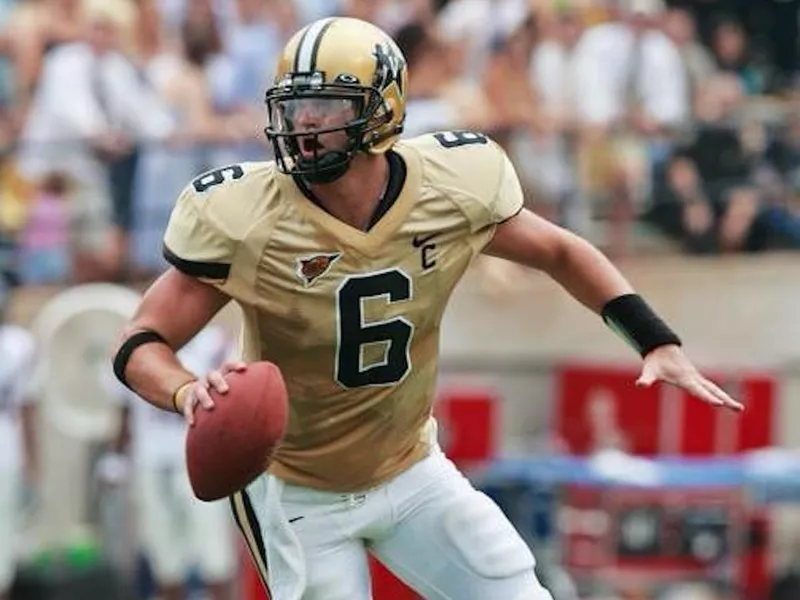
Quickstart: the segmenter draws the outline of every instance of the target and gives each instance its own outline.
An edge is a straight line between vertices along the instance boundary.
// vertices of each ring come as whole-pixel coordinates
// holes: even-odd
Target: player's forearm
[[[660,346],[682,343],[680,339],[640,296],[634,293],[632,287],[620,272],[598,249],[577,236],[571,236],[566,243],[559,260],[555,262],[550,274],[555,279],[575,298],[600,315],[613,332],[619,336],[643,357]]]
[[[228,302],[229,298],[211,286],[174,269],[170,269],[148,289],[128,328],[114,358],[114,371],[119,380],[155,406],[168,410],[175,410],[173,395],[183,385],[196,377],[181,365],[176,352],[203,329],[218,311]]]
[[[633,288],[617,268],[596,248],[588,242],[577,236],[571,236],[563,241],[563,245],[556,259],[546,269],[547,273],[580,302],[595,312],[600,314],[609,301],[623,295],[633,293]]]
[[[125,371],[125,375],[128,386],[139,395],[152,404],[165,410],[174,411],[173,398],[174,393],[184,384],[196,378],[194,374],[184,368],[173,350],[165,344],[157,343],[150,343],[137,348],[128,362]]]

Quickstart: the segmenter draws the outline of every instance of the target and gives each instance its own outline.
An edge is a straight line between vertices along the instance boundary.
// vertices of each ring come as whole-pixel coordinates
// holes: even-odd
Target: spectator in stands
[[[744,184],[748,179],[750,172],[750,166],[737,118],[744,101],[740,84],[734,76],[726,75],[711,80],[701,91],[696,109],[697,117],[693,140],[678,150],[689,157],[696,165],[703,178],[704,184],[715,201],[732,187]]]
[[[758,213],[759,199],[754,190],[750,188],[751,164],[733,116],[741,103],[742,96],[736,78],[721,77],[711,81],[701,90],[697,110],[699,120],[693,141],[677,150],[666,170],[666,185],[660,192],[647,217],[657,224],[662,230],[681,241],[687,251],[698,253],[739,250],[746,246],[751,227]]]
[[[717,73],[718,69],[714,58],[709,49],[702,44],[697,37],[696,25],[692,16],[687,10],[679,8],[673,8],[667,11],[664,20],[664,31],[678,49],[688,75],[692,98],[696,98],[699,89]]]
[[[492,110],[492,134],[495,140],[507,149],[513,151],[512,140],[521,134],[524,140],[528,138],[540,115],[538,98],[529,76],[532,52],[536,41],[536,26],[530,13],[523,12],[518,14],[516,19],[508,23],[508,30],[498,31],[491,48],[482,79],[484,92]]]
[[[148,71],[153,63],[157,63],[161,56],[169,51],[176,52],[177,40],[173,38],[172,33],[166,25],[163,11],[159,7],[158,0],[139,0],[136,19],[133,25],[132,36],[133,53],[132,51],[131,59],[145,78],[149,77]]]
[[[649,193],[650,174],[667,156],[676,132],[685,125],[690,115],[687,77],[678,49],[659,29],[663,6],[661,0],[625,0],[617,19],[587,29],[576,49],[577,116],[582,129],[579,151],[581,185],[585,200],[611,198],[613,219],[621,225],[616,232],[617,243],[627,237],[627,226]]]
[[[698,107],[698,115],[701,119],[693,141],[679,149],[666,170],[666,183],[648,217],[658,224],[665,232],[682,241],[686,250],[699,253],[716,252],[759,251],[778,248],[800,248],[800,216],[793,189],[782,183],[780,169],[775,163],[781,154],[768,145],[767,134],[762,123],[754,119],[738,120],[734,118],[742,100],[739,80],[729,74],[713,80],[703,90]],[[799,133],[787,134],[786,140]]]
[[[27,284],[60,284],[69,278],[72,268],[71,255],[64,250],[69,248],[70,220],[68,201],[70,194],[69,181],[65,175],[58,173],[51,173],[42,180],[38,188],[38,193],[31,203],[25,226],[19,240],[20,270],[23,281]]]
[[[236,0],[234,4],[236,8],[236,19],[224,36],[225,47],[223,51],[232,64],[232,88],[229,100],[232,109],[246,108],[251,109],[257,102],[262,109],[263,93],[273,78],[277,60],[290,32],[296,30],[296,16],[291,8],[293,3],[273,0]],[[281,15],[276,14],[282,9],[285,13]]]
[[[161,237],[171,209],[181,190],[198,174],[214,165],[211,152],[219,146],[242,141],[240,122],[223,114],[214,106],[212,91],[208,85],[210,61],[222,50],[222,38],[212,11],[195,8],[188,13],[182,31],[181,52],[178,56],[170,52],[168,48],[149,64],[148,76],[162,107],[168,111],[175,127],[170,140],[158,139],[145,147],[138,167],[135,195],[135,218],[132,251],[134,265],[139,276],[148,276],[164,267],[161,256]]]
[[[687,158],[672,160],[666,171],[666,185],[647,217],[653,220],[664,232],[681,241],[685,250],[691,253],[710,253],[716,251],[716,221],[713,206],[703,188],[700,176],[695,164]]]
[[[712,42],[712,50],[718,66],[721,71],[735,75],[739,79],[742,89],[748,95],[763,94],[766,89],[766,78],[764,73],[758,69],[753,60],[749,50],[748,38],[740,23],[732,19],[725,19],[718,23],[713,31]]]
[[[18,126],[22,124],[25,114],[29,108],[46,53],[63,44],[70,44],[83,38],[85,30],[82,7],[83,0],[27,0],[23,2],[3,2],[3,33],[5,53],[10,60],[14,80],[10,85],[18,112],[17,116]]]
[[[225,64],[209,70],[208,75],[212,78],[220,74],[222,68],[226,69],[227,84],[212,83],[217,86],[216,94],[212,89],[214,108],[227,116],[227,125],[238,130],[243,143],[210,149],[209,162],[213,164],[228,164],[250,160],[263,160],[270,150],[259,125],[264,119],[263,95],[274,76],[274,72],[280,52],[290,36],[297,28],[297,17],[293,3],[280,0],[235,0],[236,15],[222,36],[223,45],[220,50],[220,60]]]
[[[684,124],[688,116],[688,97],[686,91],[686,77],[678,49],[658,28],[663,6],[660,0],[626,0],[620,19],[589,28],[576,47],[578,67],[578,103],[579,117],[586,125],[607,130],[617,127],[629,127],[638,133],[657,136]]]
[[[119,182],[117,194],[112,198],[113,181],[110,166],[128,158],[138,139],[164,139],[172,130],[172,122],[140,79],[132,64],[123,55],[120,47],[125,29],[133,21],[133,14],[120,9],[128,5],[95,0],[86,3],[86,40],[60,46],[47,55],[34,100],[23,132],[20,162],[21,171],[32,181],[38,183],[55,172],[72,179],[73,248],[76,253],[76,279],[92,279],[118,276],[124,266],[126,237],[130,208],[121,202],[126,200],[130,181]]]
[[[492,47],[498,38],[506,37],[524,17],[529,11],[527,0],[450,0],[440,13],[437,20],[439,30],[450,51],[458,65],[456,69],[466,80],[481,81],[490,56]]]
[[[401,28],[395,37],[408,62],[409,82],[405,135],[410,137],[424,133],[446,129],[483,129],[489,124],[490,112],[488,103],[479,89],[471,84],[464,84],[451,69],[451,65],[443,57],[447,50],[433,29],[420,23],[414,23]]]
[[[589,216],[586,204],[576,202],[576,179],[573,159],[576,116],[575,48],[583,33],[581,16],[573,2],[539,13],[537,24],[539,28],[539,39],[533,51],[529,71],[529,78],[537,94],[539,104],[536,128],[538,135],[532,138],[535,148],[529,158],[521,163],[520,176],[532,188],[536,209],[544,215],[576,231],[587,232]]]

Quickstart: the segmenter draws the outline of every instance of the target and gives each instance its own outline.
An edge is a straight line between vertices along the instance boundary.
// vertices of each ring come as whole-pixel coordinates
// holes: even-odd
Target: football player
[[[4,322],[4,314],[10,301],[13,278],[10,273],[0,268],[0,358],[0,448],[0,600],[8,600],[9,589],[16,567],[15,540],[19,523],[21,488],[24,479],[33,484],[36,469],[33,442],[33,404],[27,402],[26,383],[34,367],[35,347],[32,335],[25,329]]]
[[[442,132],[399,142],[408,82],[404,58],[391,38],[370,23],[335,17],[310,24],[289,40],[278,65],[276,82],[265,94],[270,123],[265,131],[275,150],[275,161],[226,166],[194,179],[179,198],[165,235],[165,255],[173,266],[146,293],[114,360],[119,378],[155,406],[183,413],[191,425],[195,409],[212,409],[209,387],[226,392],[225,373],[245,369],[248,361],[270,360],[281,368],[291,397],[288,432],[265,474],[232,498],[235,516],[273,600],[368,600],[370,596],[367,554],[373,555],[427,600],[542,600],[551,598],[536,579],[533,554],[496,505],[470,485],[437,446],[431,408],[437,374],[440,324],[450,294],[474,257],[483,251],[545,272],[625,338],[644,357],[640,385],[663,381],[680,386],[709,404],[739,410],[742,406],[697,371],[681,349],[680,341],[607,259],[589,243],[523,209],[523,197],[512,163],[494,142],[478,132]],[[241,307],[244,319],[242,361],[227,363],[198,379],[183,368],[174,353],[232,299]]]
[[[142,548],[147,556],[162,599],[179,600],[185,597],[185,584],[192,568],[196,568],[213,600],[226,600],[232,598],[232,584],[237,565],[236,551],[228,506],[223,502],[204,503],[195,498],[191,488],[184,458],[185,425],[180,415],[160,410],[136,398],[126,412],[117,449],[125,451],[129,440],[135,480],[134,491]],[[221,326],[208,326],[177,354],[183,365],[193,373],[204,373],[226,361],[232,355],[231,342]]]

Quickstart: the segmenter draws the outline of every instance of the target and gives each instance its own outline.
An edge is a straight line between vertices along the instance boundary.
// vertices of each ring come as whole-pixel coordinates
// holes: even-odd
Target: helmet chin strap
[[[331,183],[342,177],[349,168],[352,157],[351,153],[343,151],[329,151],[313,163],[313,166],[309,164],[308,170],[302,174],[302,179],[309,184],[324,184]],[[301,160],[299,164],[305,168],[305,161]]]
[[[343,176],[349,167],[350,163],[350,158],[346,152],[336,151],[330,151],[316,161],[307,171],[303,173],[302,177],[307,183],[314,184],[324,184],[331,183]],[[303,161],[300,162],[301,166],[303,166]]]

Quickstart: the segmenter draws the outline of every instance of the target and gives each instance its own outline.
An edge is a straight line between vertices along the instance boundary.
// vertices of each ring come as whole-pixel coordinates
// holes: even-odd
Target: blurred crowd
[[[331,14],[350,15],[376,22],[394,35],[409,61],[410,81],[406,136],[442,129],[479,129],[494,136],[508,151],[516,165],[532,209],[590,238],[617,255],[636,251],[636,239],[659,240],[658,248],[696,253],[749,252],[800,247],[800,117],[796,116],[799,0],[705,0],[701,2],[637,0],[0,0],[0,242],[12,250],[24,283],[53,283],[150,277],[162,267],[160,237],[176,195],[193,176],[213,166],[270,157],[265,140],[263,98],[283,43],[305,22]]]
[[[614,255],[657,251],[712,254],[800,249],[800,79],[798,75],[798,25],[800,0],[117,0],[0,0],[0,306],[17,279],[29,285],[149,279],[163,268],[160,238],[178,192],[198,173],[219,165],[270,158],[263,102],[281,47],[301,25],[327,15],[349,15],[373,21],[392,33],[408,60],[410,80],[405,136],[446,129],[481,129],[502,144],[515,163],[531,209],[594,240]],[[143,539],[161,584],[170,588],[187,570],[175,548],[182,540],[166,525],[191,498],[185,483],[152,478],[139,489],[156,514]],[[138,402],[130,444],[137,466],[177,469],[182,460],[182,425]],[[236,550],[219,543],[215,553],[204,553],[207,580],[221,584],[213,597],[230,597]],[[717,586],[699,584],[667,590],[658,600],[731,600],[742,595]],[[774,600],[800,599],[800,576],[776,582]],[[148,431],[149,451],[137,446],[136,431]],[[165,444],[152,444],[156,430],[164,430]],[[202,546],[215,536],[203,532],[195,541]],[[165,504],[161,486],[167,485],[174,494]],[[622,599],[617,591],[593,598]],[[222,351],[223,342],[209,344],[210,351]],[[559,598],[569,598],[567,581]]]

